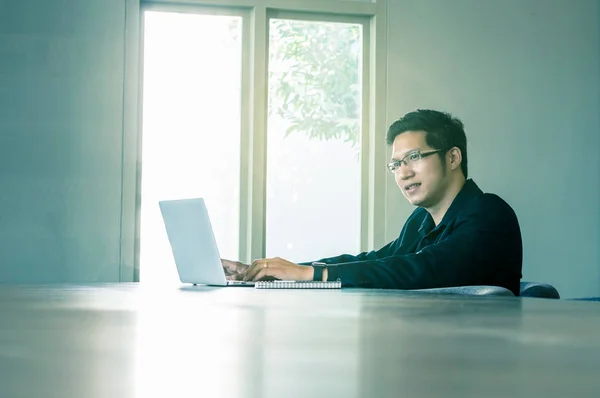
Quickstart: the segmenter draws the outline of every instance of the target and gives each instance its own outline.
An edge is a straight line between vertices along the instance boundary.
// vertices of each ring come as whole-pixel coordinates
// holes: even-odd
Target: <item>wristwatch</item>
[[[323,262],[314,262],[313,261],[312,266],[314,270],[313,281],[323,281],[323,272],[326,267],[327,269],[327,264]]]

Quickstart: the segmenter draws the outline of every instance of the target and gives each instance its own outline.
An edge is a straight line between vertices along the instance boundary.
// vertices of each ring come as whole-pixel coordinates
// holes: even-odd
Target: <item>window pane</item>
[[[178,281],[177,274],[158,204],[158,200],[197,197],[204,196],[222,257],[237,259],[239,235],[240,137],[241,94],[241,18],[237,17],[156,12],[144,12],[144,50],[142,176],[141,240],[140,255],[140,281],[145,282]]]
[[[307,261],[342,253],[356,253],[360,247],[360,154],[362,29],[360,24],[271,19],[270,26],[268,150],[267,155],[267,223],[266,246],[267,256],[279,256],[296,261]]]

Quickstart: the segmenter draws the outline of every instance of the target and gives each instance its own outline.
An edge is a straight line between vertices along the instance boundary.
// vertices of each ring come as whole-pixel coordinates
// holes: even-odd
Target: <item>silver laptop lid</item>
[[[191,199],[167,200],[159,202],[161,212],[179,276],[180,282],[223,286],[227,284],[217,245],[206,206],[203,198],[195,198]]]

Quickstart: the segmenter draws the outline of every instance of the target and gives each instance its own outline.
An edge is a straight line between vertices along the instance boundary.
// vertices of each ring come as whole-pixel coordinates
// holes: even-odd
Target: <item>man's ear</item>
[[[447,157],[449,164],[449,166],[451,170],[455,170],[459,168],[462,162],[462,155],[461,151],[458,147],[454,147],[447,152]]]

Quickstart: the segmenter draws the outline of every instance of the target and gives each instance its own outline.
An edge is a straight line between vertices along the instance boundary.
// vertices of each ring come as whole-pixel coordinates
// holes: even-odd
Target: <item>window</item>
[[[375,102],[374,89],[385,91],[385,81],[374,77],[385,76],[385,68],[374,68],[376,58],[373,43],[385,42],[385,26],[374,21],[384,21],[385,1],[344,2],[344,15],[335,15],[339,10],[339,0],[315,1],[309,8],[302,2],[281,2],[282,9],[272,9],[273,3],[262,0],[230,0],[222,8],[207,0],[193,0],[184,4],[171,0],[155,3],[142,1],[142,85],[141,168],[139,222],[137,234],[140,243],[137,267],[141,282],[177,281],[177,273],[158,204],[160,200],[199,197],[205,198],[222,257],[247,262],[266,256],[278,256],[300,262],[343,253],[355,253],[382,244],[385,231],[382,209],[385,198],[385,144],[380,123],[385,116],[385,105]]]
[[[222,257],[237,258],[239,240],[241,87],[242,47],[241,42],[242,18],[237,16],[209,15],[167,12],[144,11],[143,84],[142,186],[141,199],[140,282],[157,282],[176,279],[177,275],[158,204],[158,200],[197,197],[204,196]]]
[[[361,222],[361,166],[360,162],[362,107],[362,24],[274,18],[270,20],[269,51],[269,111],[267,145],[266,257],[278,256],[295,261],[306,261],[343,253],[355,253],[360,250]]]

